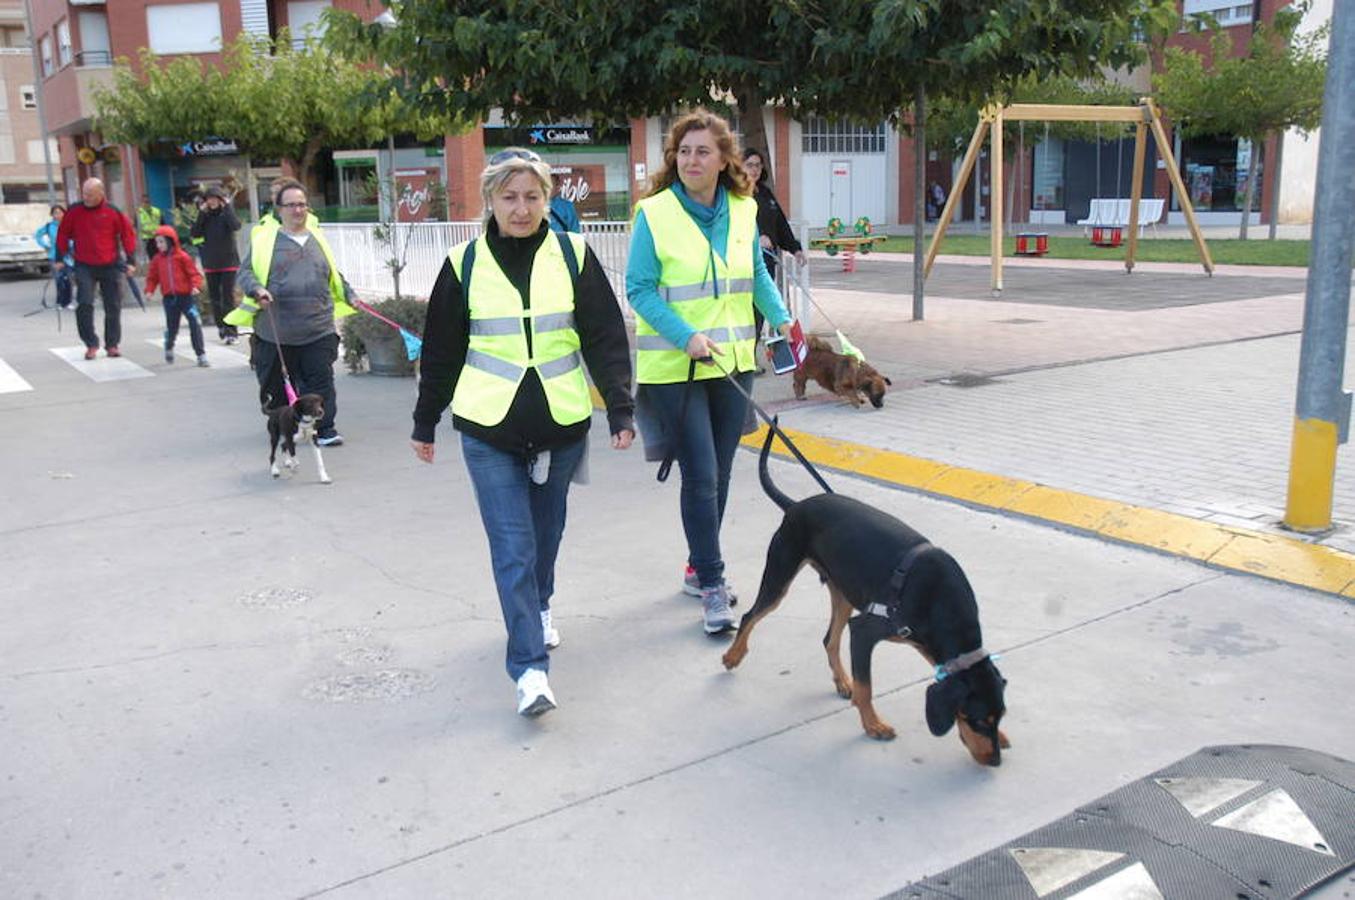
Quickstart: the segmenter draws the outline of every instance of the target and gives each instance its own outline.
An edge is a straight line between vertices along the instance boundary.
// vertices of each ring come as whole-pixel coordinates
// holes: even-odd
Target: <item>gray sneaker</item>
[[[703,606],[705,632],[709,635],[721,634],[736,628],[727,586],[723,583],[714,587],[702,589],[701,595]]]
[[[682,588],[682,592],[694,597],[702,597],[702,590],[696,573],[692,565],[687,565],[684,572]],[[725,590],[731,607],[736,606],[738,601],[737,595],[730,582],[725,580]]]

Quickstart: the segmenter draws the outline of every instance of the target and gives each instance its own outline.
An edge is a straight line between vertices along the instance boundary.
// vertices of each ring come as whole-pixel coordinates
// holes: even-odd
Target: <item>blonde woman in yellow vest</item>
[[[434,430],[449,403],[489,544],[492,569],[507,632],[506,669],[516,684],[518,713],[531,718],[556,707],[548,681],[549,651],[561,642],[551,611],[555,562],[565,524],[567,496],[571,480],[581,480],[593,409],[584,366],[605,402],[611,447],[626,450],[634,436],[629,345],[619,306],[602,266],[579,234],[553,233],[546,222],[551,185],[550,167],[531,151],[510,147],[491,156],[480,180],[486,212],[482,237],[451,249],[433,288],[424,331],[420,381],[411,443],[418,458],[431,464],[435,457]]]
[[[626,277],[628,299],[636,314],[638,400],[642,421],[653,421],[681,469],[681,516],[688,549],[682,589],[703,600],[703,625],[709,635],[732,630],[734,595],[726,579],[719,538],[733,458],[748,410],[746,398],[723,376],[727,371],[745,391],[751,391],[755,367],[755,306],[775,330],[788,332],[791,320],[760,253],[752,188],[726,121],[708,111],[698,110],[676,120],[665,141],[663,165],[648,196],[637,204]]]
[[[291,182],[279,195],[278,209],[282,223],[262,222],[255,228],[240,269],[238,283],[243,295],[240,305],[223,319],[232,326],[253,326],[255,339],[252,356],[259,385],[261,405],[284,405],[286,401],[280,353],[300,394],[315,393],[323,398],[325,413],[318,425],[318,444],[335,447],[345,441],[334,426],[337,409],[333,369],[339,342],[334,320],[356,312],[346,301],[354,293],[338,270],[334,257],[319,228],[309,228],[307,193],[299,183]],[[271,305],[271,313],[260,312]]]

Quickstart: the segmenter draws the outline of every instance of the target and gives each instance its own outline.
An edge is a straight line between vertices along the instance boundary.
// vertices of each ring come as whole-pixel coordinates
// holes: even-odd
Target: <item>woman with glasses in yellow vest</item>
[[[791,318],[763,261],[756,222],[757,205],[735,141],[724,119],[699,109],[676,120],[665,141],[663,164],[647,197],[639,202],[634,218],[626,279],[627,295],[636,315],[638,400],[642,411],[652,409],[661,424],[664,439],[681,470],[680,510],[689,553],[682,590],[702,598],[705,632],[715,635],[732,629],[735,597],[726,580],[719,539],[733,459],[748,412],[748,400],[726,376],[750,393],[755,369],[755,306],[774,329],[788,333]]]
[[[418,459],[434,462],[434,430],[449,403],[489,544],[492,569],[507,632],[506,669],[516,684],[518,713],[533,718],[557,706],[548,682],[549,651],[561,642],[551,614],[555,562],[565,524],[567,494],[571,480],[581,481],[593,404],[584,371],[585,364],[606,406],[612,448],[627,449],[634,437],[631,367],[626,331],[617,300],[600,262],[578,234],[552,232],[546,220],[552,180],[549,166],[531,151],[511,147],[491,156],[480,178],[485,211],[483,236],[452,247],[431,293],[424,332],[420,382],[411,443]]]
[[[297,394],[315,393],[321,395],[325,413],[318,425],[316,442],[324,447],[341,445],[344,440],[334,427],[337,408],[333,369],[340,343],[334,320],[357,313],[347,300],[354,293],[338,269],[333,253],[319,228],[310,220],[307,192],[299,182],[290,181],[280,191],[277,204],[281,220],[262,220],[251,232],[250,242],[240,268],[238,283],[243,295],[240,305],[225,316],[225,324],[255,329],[252,358],[260,388],[261,405],[274,407],[287,404],[282,362],[292,377]]]

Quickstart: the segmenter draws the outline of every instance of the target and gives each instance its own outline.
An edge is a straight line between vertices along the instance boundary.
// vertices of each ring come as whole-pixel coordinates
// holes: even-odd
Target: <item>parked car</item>
[[[6,233],[0,235],[0,272],[21,272],[26,275],[44,275],[50,273],[50,262],[47,251],[37,244],[33,237],[27,234]]]

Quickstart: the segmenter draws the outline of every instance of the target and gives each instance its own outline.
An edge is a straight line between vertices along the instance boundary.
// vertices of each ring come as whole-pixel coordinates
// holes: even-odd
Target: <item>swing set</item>
[[[991,129],[992,142],[990,186],[991,198],[991,288],[995,296],[1002,291],[1003,247],[1003,121],[1064,121],[1133,123],[1136,127],[1125,259],[1126,272],[1132,274],[1137,247],[1147,132],[1151,128],[1158,151],[1187,222],[1202,265],[1206,273],[1212,276],[1214,265],[1180,175],[1157,108],[1151,98],[1143,97],[1137,106],[1108,106],[1045,104],[1013,104],[1005,107],[991,106],[983,110],[961,166],[956,182],[949,195],[925,257],[924,277],[929,275],[939,248],[968,180],[974,169],[986,136]]]

